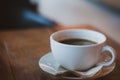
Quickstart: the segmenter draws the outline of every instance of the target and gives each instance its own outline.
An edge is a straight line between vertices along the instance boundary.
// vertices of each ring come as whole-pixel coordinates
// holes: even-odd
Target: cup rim
[[[50,40],[51,40],[60,45],[62,45],[72,47],[88,47],[97,46],[103,44],[104,44],[107,39],[107,37],[102,33],[94,30],[86,29],[68,29],[64,30],[60,30],[55,32],[50,35]],[[76,31],[74,30],[81,31],[89,31],[97,33],[103,36],[104,38],[105,39],[101,42],[96,44],[88,45],[74,45],[61,43],[53,38],[53,36],[57,34],[58,33],[66,31]]]

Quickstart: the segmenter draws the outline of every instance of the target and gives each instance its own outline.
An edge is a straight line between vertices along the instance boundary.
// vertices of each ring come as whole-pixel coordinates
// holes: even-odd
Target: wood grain
[[[50,47],[49,38],[50,34],[54,32],[55,31],[63,29],[70,29],[68,28],[60,27],[56,26],[58,27],[48,28],[40,28],[32,29],[14,30],[8,30],[0,31],[0,39],[1,43],[0,50],[1,51],[0,56],[0,80],[57,80],[56,77],[54,77],[42,71],[39,67],[38,62],[41,57],[45,54],[50,51]],[[120,70],[120,54],[119,56],[120,50],[119,52],[120,45],[118,44],[114,41],[111,40],[113,39],[108,39],[108,44],[112,46],[116,49],[117,54],[117,58],[116,61],[117,65],[114,71],[108,75],[104,77],[95,80],[119,80]],[[92,29],[95,30],[97,30],[90,26],[78,26],[76,27],[70,27],[73,28]],[[5,48],[6,45],[7,48]],[[2,64],[2,69],[1,67]],[[3,45],[4,43],[4,46]]]

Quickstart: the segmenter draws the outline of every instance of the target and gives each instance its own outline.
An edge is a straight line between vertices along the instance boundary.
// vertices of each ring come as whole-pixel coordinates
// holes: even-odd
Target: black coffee
[[[59,41],[61,43],[73,45],[87,45],[98,44],[96,42],[84,39],[67,39]]]

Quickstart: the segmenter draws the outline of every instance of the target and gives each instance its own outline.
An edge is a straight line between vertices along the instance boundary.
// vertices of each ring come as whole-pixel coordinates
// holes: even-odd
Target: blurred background
[[[120,27],[120,0],[2,0],[0,3],[0,29],[13,29],[18,28],[18,29],[22,28],[39,27],[52,27],[56,25],[56,24],[62,26],[66,27],[79,25],[89,25],[95,27],[104,32],[112,38],[119,42],[120,43],[119,33]]]
[[[37,14],[36,7],[38,5],[31,5],[33,4],[29,1],[31,0],[2,0],[0,3],[0,29],[9,29],[13,28],[11,29],[18,28],[28,28],[32,27],[45,26],[50,26],[54,23],[51,21],[50,21],[47,19]]]

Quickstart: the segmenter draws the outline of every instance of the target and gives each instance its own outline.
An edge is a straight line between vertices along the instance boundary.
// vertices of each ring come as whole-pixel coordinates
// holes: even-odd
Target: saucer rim
[[[70,79],[73,80],[73,79],[78,80],[78,79],[96,79],[96,78],[99,78],[105,76],[111,73],[115,68],[116,67],[116,62],[115,62],[112,65],[108,67],[112,67],[109,70],[107,70],[108,72],[107,73],[103,74],[103,72],[102,71],[100,75],[97,75],[97,74],[100,74],[98,73],[96,74],[97,76],[94,76],[89,78],[78,78],[78,77],[64,77],[64,76],[62,78],[64,78],[64,79]],[[38,63],[39,63],[39,66],[44,72],[47,72],[48,74],[55,76],[55,74],[53,74],[52,72],[49,72],[45,70],[43,68],[41,68],[41,62],[40,61],[41,61],[41,59],[43,59],[43,57],[45,57],[46,55],[52,54],[52,52],[49,52],[43,55],[43,56],[40,58]],[[105,68],[105,67],[104,68]],[[107,69],[107,68],[106,69]]]

